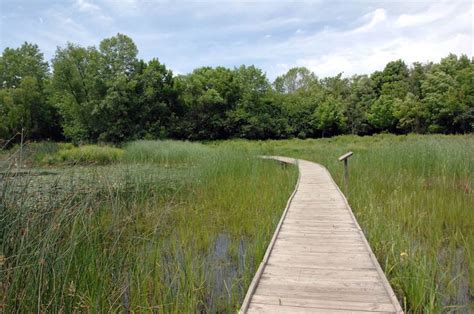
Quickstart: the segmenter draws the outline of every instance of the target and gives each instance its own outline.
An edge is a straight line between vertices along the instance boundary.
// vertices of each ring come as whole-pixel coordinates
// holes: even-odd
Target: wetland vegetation
[[[297,169],[257,158],[261,154],[284,155],[315,161],[327,167],[340,186],[342,178],[342,167],[336,157],[350,150],[354,152],[350,165],[349,201],[364,232],[405,310],[409,312],[470,311],[473,306],[473,226],[474,136],[379,135],[370,137],[346,136],[315,140],[249,141],[239,140],[203,143],[168,141],[135,141],[116,148],[95,146],[75,147],[69,144],[35,143],[24,148],[24,164],[29,165],[18,173],[10,158],[11,170],[3,169],[1,187],[1,275],[0,299],[4,311],[117,311],[121,310],[171,312],[230,312],[238,309],[296,181]],[[2,155],[4,168],[15,148]]]
[[[296,179],[296,170],[260,160],[243,149],[213,148],[193,143],[140,141],[131,143],[120,150],[121,160],[110,159],[105,166],[102,154],[105,149],[114,157],[115,149],[94,147],[81,150],[89,157],[75,155],[78,165],[70,166],[71,159],[55,158],[66,154],[60,149],[50,155],[46,154],[41,169],[28,168],[28,175],[18,176],[14,173],[3,172],[1,186],[0,235],[1,239],[0,302],[5,312],[28,312],[34,309],[46,312],[76,311],[103,312],[122,310],[172,312],[188,312],[192,311],[221,312],[237,309],[261,259]],[[101,156],[97,165],[92,165],[91,156]],[[99,149],[101,154],[91,153],[91,149]]]

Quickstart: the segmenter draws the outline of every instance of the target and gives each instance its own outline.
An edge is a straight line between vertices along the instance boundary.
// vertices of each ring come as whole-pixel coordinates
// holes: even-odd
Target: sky
[[[98,46],[101,40],[119,33],[128,34],[135,42],[139,50],[139,57],[146,60],[157,58],[175,73],[185,74],[200,66],[223,66],[231,68],[243,64],[259,66],[271,80],[295,66],[306,66],[320,77],[332,76],[342,72],[345,77],[355,74],[367,74],[383,68],[387,62],[401,58],[409,64],[413,62],[438,61],[450,53],[474,55],[474,33],[473,0],[425,1],[379,1],[267,0],[173,0],[0,0],[0,49],[19,46],[26,41],[37,44],[48,60],[53,57],[57,47],[63,47],[68,41],[85,46]]]

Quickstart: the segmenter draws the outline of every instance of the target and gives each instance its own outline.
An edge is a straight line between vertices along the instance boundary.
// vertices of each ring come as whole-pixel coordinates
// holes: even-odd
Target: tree
[[[148,64],[136,58],[137,52],[136,46],[130,38],[121,34],[111,38],[105,39],[100,43],[100,51],[93,47],[84,48],[70,43],[64,48],[59,48],[53,60],[53,77],[54,95],[53,99],[63,118],[63,128],[66,136],[76,142],[87,141],[95,141],[118,142],[145,137],[157,138],[167,136],[172,123],[182,112],[177,100],[177,94],[172,73],[156,59],[152,59]]]
[[[228,138],[231,134],[229,129],[228,112],[234,110],[238,99],[239,91],[233,71],[222,67],[213,68],[209,67],[203,67],[195,70],[189,75],[179,77],[177,83],[177,87],[180,92],[180,100],[186,111],[186,115],[178,127],[178,136],[183,138],[194,139],[221,139]]]
[[[382,72],[377,71],[372,74],[371,78],[375,85],[375,89],[378,95],[382,95],[383,86],[388,83],[403,82],[408,82],[409,76],[409,71],[407,66],[402,60],[393,61],[388,63]],[[390,90],[386,88],[386,92]],[[387,93],[384,94],[388,95]]]
[[[84,48],[70,43],[64,48],[58,48],[52,62],[53,66],[53,93],[52,100],[62,116],[63,122],[62,126],[65,136],[76,142],[85,141],[98,138],[100,132],[101,124],[98,108],[99,104],[106,95],[106,85],[99,71],[101,54],[93,47]]]
[[[349,97],[351,91],[350,88],[349,79],[345,78],[342,78],[342,73],[340,73],[333,77],[327,77],[321,80],[321,84],[324,89],[326,94],[344,101]]]
[[[409,77],[409,70],[406,64],[401,60],[397,60],[388,63],[382,72],[377,71],[372,74],[371,78],[374,84],[374,88],[377,98],[371,105],[368,114],[368,121],[376,131],[388,131],[392,132],[396,131],[397,119],[394,113],[394,105],[396,102],[403,101],[409,91],[410,84]]]
[[[474,131],[474,62],[474,58],[470,63],[461,68],[457,73],[456,78],[459,88],[457,94],[458,101],[463,104],[463,111],[457,118],[455,122],[457,124],[459,124],[459,129],[455,131],[466,133]],[[461,62],[464,63],[467,56],[462,55],[461,58]]]
[[[423,97],[422,96],[421,84],[422,82],[426,77],[426,73],[428,72],[432,65],[432,63],[424,64],[417,62],[415,62],[409,72],[409,91],[415,96],[419,98]]]
[[[1,138],[10,138],[23,129],[28,137],[32,139],[60,138],[57,113],[55,109],[48,101],[48,92],[49,82],[48,63],[44,61],[44,58],[37,45],[31,44],[25,42],[21,47],[15,49],[9,48],[5,49],[0,57],[0,80],[2,84],[0,88],[0,111],[2,115],[0,119],[0,133]]]
[[[346,119],[344,113],[344,103],[339,99],[329,94],[326,99],[317,107],[313,115],[315,126],[319,130],[322,137],[335,135],[340,134],[344,132],[346,127]]]
[[[146,136],[154,138],[162,138],[174,135],[174,130],[179,121],[184,115],[184,109],[178,100],[178,92],[175,85],[175,80],[172,71],[167,69],[165,65],[160,63],[157,59],[152,59],[146,66],[141,74],[137,77],[138,85],[136,92],[139,96],[140,110],[136,115],[138,120],[137,121],[143,129],[137,136]]]
[[[281,102],[287,116],[290,129],[290,134],[299,138],[313,137],[317,135],[313,119],[313,114],[318,105],[325,100],[325,90],[319,83],[315,83],[308,89],[300,89],[293,93],[289,94],[280,94]]]
[[[457,59],[456,55],[451,55],[441,60],[440,64],[433,66],[427,74],[421,85],[423,100],[429,111],[429,125],[428,130],[431,132],[453,133],[458,132],[468,132],[472,130],[473,122],[473,97],[472,78],[473,76],[472,63],[466,62],[466,58]]]
[[[394,104],[397,99],[389,95],[382,95],[373,102],[370,108],[368,115],[368,120],[373,127],[380,131],[386,130],[389,131],[394,131],[397,121],[394,115]]]
[[[271,138],[276,139],[289,137],[289,125],[283,109],[280,104],[275,98],[275,94],[270,93],[261,98],[258,103],[250,108],[237,107],[231,114],[232,122],[238,125],[238,133],[232,135],[243,138],[252,139],[266,139]]]
[[[408,93],[404,100],[398,99],[395,100],[393,113],[394,117],[398,120],[397,128],[403,132],[406,133],[410,132],[423,133],[426,131],[426,125],[429,114],[428,109],[425,104],[418,99],[414,94]]]
[[[253,66],[248,67],[243,66],[234,69],[235,82],[238,89],[238,98],[235,109],[228,113],[231,136],[256,139],[256,138],[275,137],[281,136],[285,131],[280,129],[281,125],[273,122],[280,119],[281,109],[270,95],[272,91],[266,75],[259,69]]]
[[[258,100],[261,96],[265,95],[270,92],[271,88],[270,84],[265,74],[259,69],[254,66],[247,66],[243,65],[239,67],[234,69],[234,79],[239,89],[240,101],[254,102]]]
[[[276,78],[273,84],[276,91],[280,93],[292,93],[300,89],[309,90],[313,84],[317,83],[317,76],[308,69],[304,67],[297,67],[290,69],[287,73]]]
[[[368,113],[371,106],[376,99],[376,95],[373,82],[367,75],[362,75],[360,76],[353,76],[350,83],[351,90],[348,98],[345,112],[347,123],[347,127],[351,134],[367,134],[372,130],[368,120]]]
[[[100,44],[101,62],[101,70],[106,80],[113,80],[113,77],[120,75],[124,75],[129,78],[134,73],[138,60],[137,58],[138,50],[135,44],[131,38],[125,35],[119,33],[115,36],[102,40]]]
[[[0,93],[0,106],[2,109],[2,121],[0,122],[5,133],[3,136],[10,137],[24,129],[27,133],[28,137],[39,138],[42,132],[42,128],[46,121],[42,121],[48,113],[42,112],[44,110],[42,93],[35,78],[28,76],[21,78],[19,87],[4,89]]]
[[[2,88],[12,88],[17,87],[20,85],[22,78],[27,76],[35,78],[40,89],[44,89],[44,82],[47,78],[49,70],[48,62],[44,61],[44,56],[37,45],[26,42],[18,48],[5,48],[5,49],[0,57],[0,83]]]

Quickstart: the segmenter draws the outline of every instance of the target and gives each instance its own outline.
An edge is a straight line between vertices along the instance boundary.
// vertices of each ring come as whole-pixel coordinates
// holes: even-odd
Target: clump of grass
[[[61,142],[57,143],[57,148],[58,146],[59,150],[70,150],[76,147],[75,145],[71,143],[66,143]]]
[[[127,143],[124,147],[125,153],[123,157],[123,161],[132,163],[139,162],[156,163],[172,165],[173,164],[184,164],[192,162],[195,163],[200,161],[210,155],[211,153],[209,148],[199,143],[186,142],[166,140],[159,141],[143,140]]]
[[[19,163],[21,151],[21,159],[22,167],[33,167],[45,165],[55,165],[59,164],[68,165],[90,165],[95,164],[100,165],[104,165],[116,162],[120,160],[124,153],[122,149],[104,145],[93,145],[75,146],[71,143],[59,143],[47,141],[41,142],[26,142],[21,150],[18,144],[7,150],[1,152],[0,157],[4,156],[0,160],[7,159],[12,155]]]
[[[59,151],[60,147],[63,143],[59,143],[47,141],[41,142],[25,142],[20,150],[20,144],[16,144],[11,147],[7,150],[0,150],[0,165],[2,160],[13,158],[18,162],[21,160],[22,166],[26,166],[36,165],[42,162],[43,159],[55,154]],[[21,158],[20,157],[21,152]]]
[[[108,146],[90,145],[75,147],[69,144],[62,144],[56,153],[45,156],[42,160],[43,163],[52,164],[60,163],[67,164],[86,165],[91,164],[104,165],[116,162],[120,160],[124,153],[122,149]]]

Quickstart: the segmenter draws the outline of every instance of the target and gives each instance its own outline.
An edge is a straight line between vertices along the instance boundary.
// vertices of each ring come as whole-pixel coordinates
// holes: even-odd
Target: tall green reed
[[[169,152],[163,155],[163,143],[140,142],[136,146],[132,143],[125,147],[126,162],[102,167],[79,167],[54,169],[60,175],[14,177],[6,176],[2,184],[0,227],[2,244],[1,253],[6,259],[0,271],[1,280],[0,301],[5,311],[85,312],[136,311],[181,312],[197,311],[230,311],[238,308],[255,269],[261,258],[296,178],[294,169],[285,169],[275,164],[262,161],[242,150],[212,148],[198,144],[189,144],[169,142],[165,144]],[[153,149],[159,157],[153,158]]]

